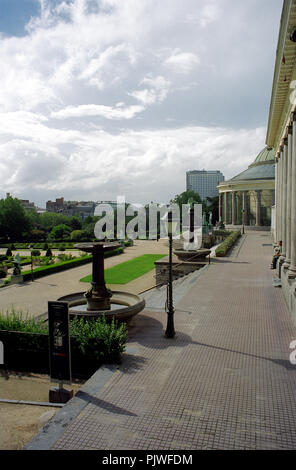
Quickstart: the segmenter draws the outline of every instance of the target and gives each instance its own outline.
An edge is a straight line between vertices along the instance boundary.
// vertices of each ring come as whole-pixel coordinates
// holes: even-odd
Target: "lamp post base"
[[[166,331],[165,332],[165,336],[168,338],[174,338],[175,336],[174,322],[173,317],[174,311],[172,312],[168,312],[167,325]]]

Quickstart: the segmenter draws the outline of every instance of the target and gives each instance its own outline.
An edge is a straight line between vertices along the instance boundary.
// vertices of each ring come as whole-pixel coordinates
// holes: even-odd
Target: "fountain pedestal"
[[[96,242],[92,243],[84,243],[76,244],[75,247],[85,252],[92,253],[93,257],[92,270],[92,277],[91,288],[84,294],[87,302],[87,311],[100,310],[110,310],[111,306],[110,300],[112,296],[112,292],[106,287],[104,275],[104,253],[114,249],[120,247],[120,244],[116,242],[109,243],[101,242]]]

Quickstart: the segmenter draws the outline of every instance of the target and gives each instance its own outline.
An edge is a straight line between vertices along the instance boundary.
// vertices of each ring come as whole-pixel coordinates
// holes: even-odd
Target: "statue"
[[[21,274],[21,261],[20,257],[18,253],[16,253],[14,257],[13,264],[14,265],[13,274],[14,275],[16,276]]]

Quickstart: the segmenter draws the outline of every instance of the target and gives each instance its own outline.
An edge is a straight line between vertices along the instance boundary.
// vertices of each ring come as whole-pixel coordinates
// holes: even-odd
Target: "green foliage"
[[[12,256],[12,252],[10,248],[7,248],[6,253],[6,257],[11,257]]]
[[[21,238],[23,233],[29,231],[32,227],[32,223],[20,201],[16,198],[8,197],[5,199],[0,199],[0,236],[7,239],[16,240]]]
[[[37,249],[34,249],[31,251],[31,255],[34,256],[40,256],[41,252]]]
[[[29,233],[28,235],[29,239],[33,241],[38,240],[44,240],[45,236],[45,232],[42,230],[36,229],[32,229]]]
[[[70,322],[70,335],[75,337],[79,344],[79,348],[83,355],[91,356],[100,361],[104,359],[104,358],[115,359],[124,352],[125,346],[128,338],[127,335],[126,325],[123,323],[118,326],[114,319],[108,324],[104,316],[96,320],[87,320],[76,317]]]
[[[0,330],[14,331],[18,331],[36,333],[47,333],[48,329],[47,325],[37,320],[32,317],[30,317],[28,312],[24,315],[22,312],[14,310],[14,308],[10,311],[6,310],[6,313],[0,312]]]
[[[74,259],[77,259],[77,257],[76,257],[71,254],[68,254],[62,253],[57,255],[58,259],[60,259],[62,261],[66,261]]]
[[[48,247],[45,255],[46,257],[50,257],[50,259],[53,255],[52,252],[53,251],[49,248]]]
[[[128,339],[126,326],[123,322],[120,326],[113,320],[109,324],[104,317],[94,320],[80,319],[76,317],[70,321],[70,337],[76,340],[73,343],[74,349],[78,349],[80,355],[94,359],[99,362],[117,361],[124,350]],[[22,312],[13,310],[10,312],[0,313],[0,331],[13,332],[31,333],[43,335],[48,335],[48,324],[30,317],[28,313],[25,316]],[[32,343],[32,339],[29,335],[28,338],[22,336],[22,346],[24,351],[33,347],[38,350],[44,348],[44,338],[41,337],[39,342],[37,336]]]
[[[71,240],[79,242],[85,240],[87,240],[87,235],[85,231],[83,230],[75,230],[70,233]]]
[[[106,283],[111,284],[125,284],[141,276],[147,272],[151,271],[154,267],[154,262],[167,255],[162,255],[146,254],[112,267],[106,270],[105,271],[105,279]],[[82,282],[92,282],[92,276],[90,275],[81,279]]]
[[[86,256],[88,255],[82,257],[49,265],[47,266],[41,266],[35,269],[34,270],[34,278],[37,278],[49,275],[58,272],[69,269],[91,262],[93,256]],[[23,279],[26,281],[31,279],[31,270],[22,272]]]
[[[217,257],[221,257],[226,256],[227,253],[241,235],[241,232],[239,231],[234,231],[230,233],[230,234],[222,243],[222,244],[218,246],[215,252]]]
[[[72,217],[67,216],[65,215],[52,212],[45,212],[41,214],[40,213],[39,222],[40,229],[50,232],[55,226],[63,224],[69,226],[71,232],[71,223]]]
[[[50,239],[55,240],[61,240],[69,237],[71,230],[72,229],[68,226],[64,224],[60,224],[52,228],[52,229],[49,235]]]
[[[186,190],[188,191],[185,191],[179,195],[176,195],[173,200],[170,201],[171,203],[178,204],[181,209],[182,204],[187,204],[189,200],[190,199],[191,199],[196,203],[202,203],[202,201],[198,193],[194,192],[196,191]]]
[[[71,227],[72,231],[79,230],[82,228],[82,223],[78,216],[73,216],[70,220],[68,224]]]

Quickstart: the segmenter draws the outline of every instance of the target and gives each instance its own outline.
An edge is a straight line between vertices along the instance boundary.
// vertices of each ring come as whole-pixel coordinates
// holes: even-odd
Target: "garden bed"
[[[216,248],[215,253],[216,253],[216,257],[222,257],[226,256],[229,251],[233,246],[241,235],[241,233],[238,229],[238,231],[234,231],[230,233],[226,239]]]
[[[104,317],[98,320],[94,321],[90,321],[75,319],[70,322],[71,365],[73,377],[86,378],[92,374],[104,363],[119,363],[127,341],[127,335],[125,323],[118,326],[115,322],[107,323]],[[3,369],[49,374],[49,341],[47,324],[36,322],[32,319],[23,320],[20,315],[12,314],[10,319],[8,315],[0,315],[0,339],[4,346],[4,365],[0,366]]]

